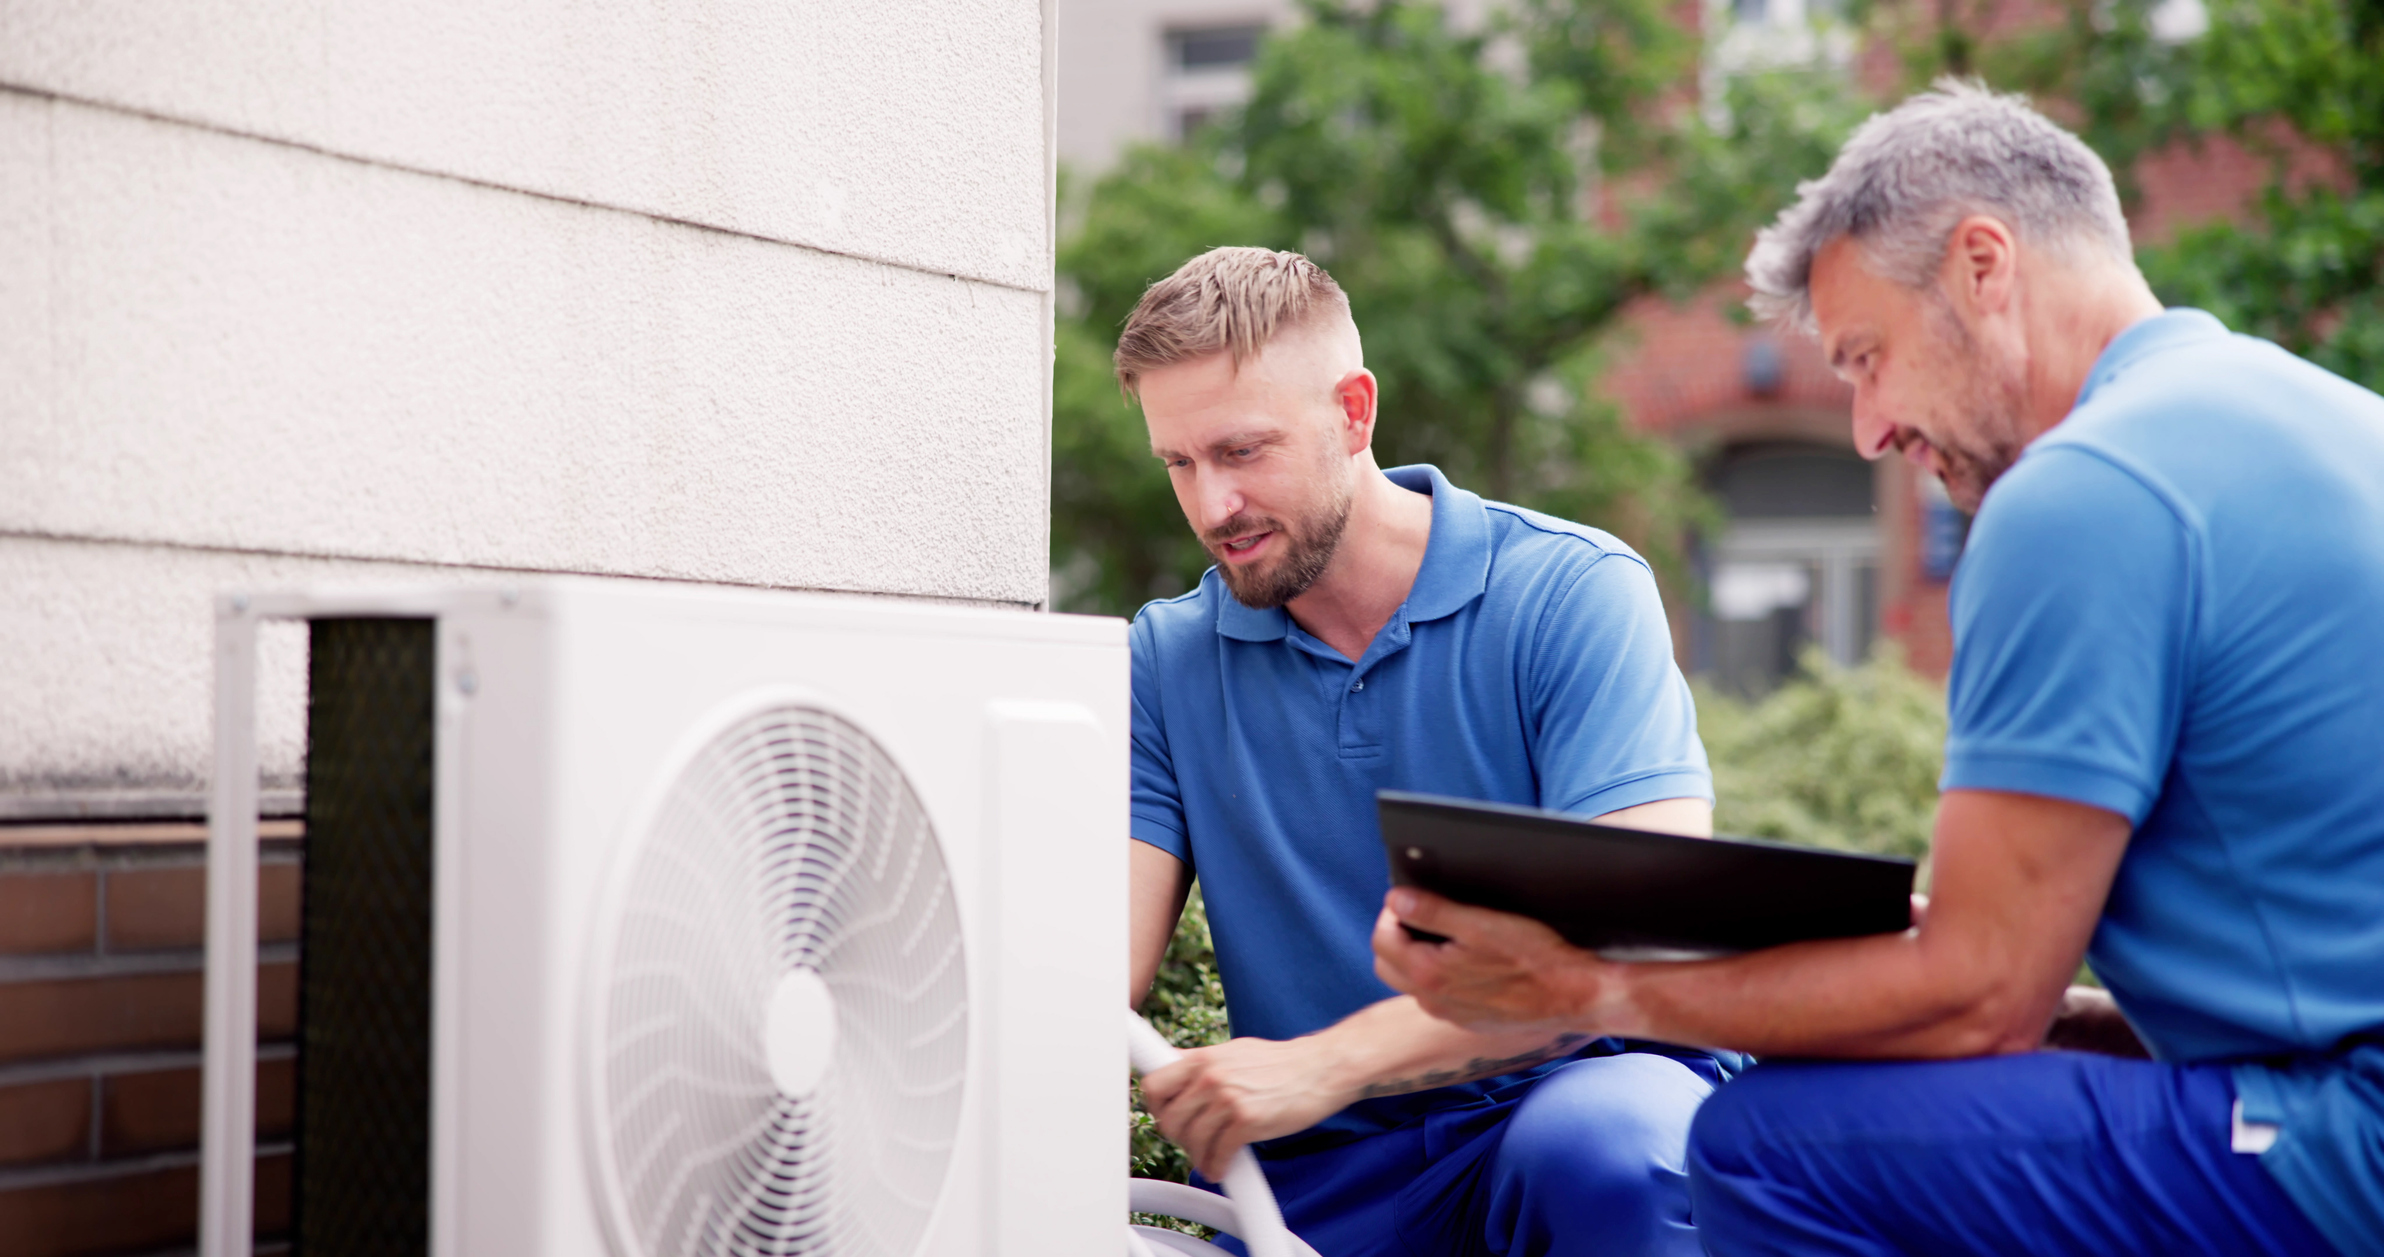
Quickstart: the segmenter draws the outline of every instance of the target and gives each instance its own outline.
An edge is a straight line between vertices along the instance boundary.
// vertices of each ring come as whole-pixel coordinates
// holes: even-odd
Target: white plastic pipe
[[[208,822],[202,1090],[202,1143],[199,1251],[206,1257],[234,1257],[254,1251],[252,1198],[254,1167],[258,847],[257,742],[255,719],[257,620],[246,595],[223,595],[217,600],[215,639],[215,753]]]
[[[1227,1229],[1243,1242],[1252,1257],[1302,1257],[1307,1250],[1288,1230],[1255,1155],[1246,1147],[1235,1152],[1223,1181],[1226,1196],[1231,1202],[1235,1225]],[[1128,1039],[1131,1065],[1138,1074],[1147,1074],[1176,1061],[1181,1055],[1140,1016],[1129,1012]]]

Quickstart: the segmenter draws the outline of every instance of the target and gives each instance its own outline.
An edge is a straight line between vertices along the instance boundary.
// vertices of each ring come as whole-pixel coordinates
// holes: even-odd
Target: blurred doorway
[[[1766,693],[1791,674],[1807,644],[1816,644],[1840,664],[1856,664],[1869,653],[1878,624],[1880,542],[1870,465],[1847,449],[1797,442],[1759,442],[1730,447],[1712,466],[1708,485],[1730,516],[1729,528],[1702,555],[1710,602],[1698,622],[1696,666],[1723,688],[1750,697]]]

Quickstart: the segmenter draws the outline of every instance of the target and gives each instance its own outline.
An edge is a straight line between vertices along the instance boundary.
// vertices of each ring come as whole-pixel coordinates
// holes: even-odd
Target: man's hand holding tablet
[[[1394,887],[1375,928],[1378,973],[1444,1019],[1464,1025],[1616,1027],[1620,1009],[1606,1006],[1615,964],[1626,961],[1699,959],[1801,941],[1900,932],[1918,920],[1911,860],[1825,851],[1743,839],[1697,838],[1629,829],[1539,810],[1383,790],[1377,797],[1382,834]]]

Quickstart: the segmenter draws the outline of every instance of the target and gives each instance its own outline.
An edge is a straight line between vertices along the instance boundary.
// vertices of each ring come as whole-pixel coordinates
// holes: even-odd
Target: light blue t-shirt
[[[1144,607],[1132,626],[1132,836],[1191,864],[1203,888],[1234,1033],[1282,1040],[1318,1030],[1395,993],[1375,977],[1369,937],[1389,881],[1374,802],[1377,789],[1418,791],[1594,815],[1671,797],[1713,798],[1691,696],[1673,660],[1670,630],[1648,565],[1609,534],[1456,490],[1435,468],[1417,465],[1384,473],[1397,484],[1433,496],[1427,552],[1408,598],[1356,663],[1299,628],[1283,610],[1251,610],[1234,599],[1212,569],[1194,592]]]
[[[2196,310],[2175,310],[2130,327],[2100,356],[2067,420],[2034,443],[1986,495],[1952,588],[1951,728],[1942,785],[2056,796],[2122,813],[2136,825],[2088,952],[2091,963],[2143,1039],[2165,1061],[2233,1061],[2246,1119],[2283,1126],[2263,1163],[2320,1230],[2348,1255],[2384,1250],[2384,399]]]

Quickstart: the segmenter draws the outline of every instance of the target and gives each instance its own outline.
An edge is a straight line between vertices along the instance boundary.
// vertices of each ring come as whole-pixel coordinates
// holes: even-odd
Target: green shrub
[[[1180,1048],[1204,1047],[1223,1042],[1228,1036],[1225,1002],[1201,892],[1194,886],[1150,992],[1138,1011],[1171,1043]],[[1185,1183],[1191,1166],[1183,1151],[1163,1136],[1144,1105],[1138,1084],[1130,1084],[1130,1122],[1129,1175]],[[1136,1222],[1185,1231],[1206,1238],[1213,1234],[1209,1229],[1167,1218],[1133,1215]]]
[[[1888,645],[1859,667],[1838,667],[1816,648],[1804,655],[1802,673],[1757,702],[1739,701],[1701,684],[1694,685],[1700,728],[1712,765],[1717,796],[1716,827],[1720,832],[1868,852],[1925,858],[1934,819],[1946,724],[1943,691],[1905,666],[1899,651]]]
[[[1194,886],[1152,988],[1139,1011],[1171,1043],[1180,1048],[1204,1047],[1223,1042],[1228,1036],[1224,997],[1200,889]],[[1185,1182],[1189,1166],[1183,1152],[1159,1133],[1154,1121],[1144,1107],[1138,1085],[1133,1088],[1130,1168],[1134,1176]]]

